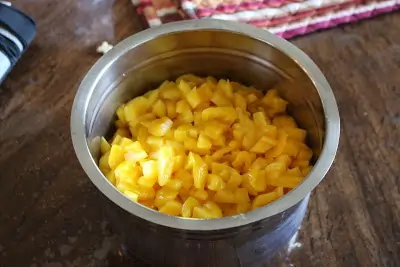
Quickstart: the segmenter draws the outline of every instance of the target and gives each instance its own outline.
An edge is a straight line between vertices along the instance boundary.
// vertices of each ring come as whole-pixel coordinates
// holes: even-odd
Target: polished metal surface
[[[125,40],[116,46],[96,63],[83,80],[77,93],[71,115],[71,134],[77,157],[90,179],[105,196],[112,201],[111,216],[137,254],[159,266],[258,266],[263,258],[267,258],[283,247],[297,230],[303,217],[310,192],[324,177],[335,157],[340,133],[340,124],[338,110],[331,88],[321,72],[305,54],[288,42],[260,29],[247,25],[232,22],[213,20],[192,20],[164,25],[141,32]],[[184,73],[222,77],[252,85],[261,90],[276,88],[291,103],[289,109],[301,126],[309,131],[309,142],[316,156],[315,166],[307,178],[296,188],[279,200],[248,213],[226,218],[211,220],[184,219],[164,215],[135,203],[126,198],[108,182],[96,166],[99,150],[99,136],[107,135],[113,122],[116,107],[129,99],[157,86],[163,80],[175,78]],[[210,259],[205,260],[206,255],[210,255]]]

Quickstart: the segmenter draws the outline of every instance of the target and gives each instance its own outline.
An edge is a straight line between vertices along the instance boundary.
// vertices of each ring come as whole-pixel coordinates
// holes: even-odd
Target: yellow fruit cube
[[[139,190],[138,188],[139,196],[139,200],[145,200],[143,201],[149,200],[153,200],[155,196],[155,191],[153,187],[144,186],[139,185]]]
[[[213,191],[217,191],[221,190],[225,188],[225,183],[222,177],[216,174],[208,174],[207,181],[207,188]]]
[[[125,155],[124,156],[125,160],[133,162],[137,162],[146,158],[147,158],[148,155],[144,149],[139,141],[136,141],[124,147],[124,151],[126,151]]]
[[[176,105],[176,112],[179,114],[187,113],[188,112],[192,112],[190,105],[184,100],[179,100]]]
[[[274,139],[277,139],[278,137],[278,131],[276,126],[272,125],[269,125],[265,126],[262,130],[262,135],[264,135]]]
[[[148,136],[146,142],[151,148],[153,150],[157,150],[162,146],[165,144],[164,139],[162,137],[152,136]]]
[[[157,181],[157,177],[150,177],[142,176],[137,180],[137,184],[142,187],[144,188],[145,187],[151,187],[151,188],[155,185]]]
[[[156,192],[155,199],[155,205],[157,208],[161,208],[162,207],[169,201],[176,199],[178,193],[179,192],[167,187],[163,187]]]
[[[236,203],[247,203],[251,200],[250,199],[248,192],[245,188],[239,188],[234,191],[235,199]]]
[[[182,188],[188,190],[192,187],[194,182],[193,177],[188,171],[184,170],[180,170],[173,176],[182,181]]]
[[[184,168],[186,169],[184,170],[191,170],[193,168],[194,160],[194,153],[191,151],[189,151],[186,163]]]
[[[122,138],[119,143],[119,147],[120,146],[124,149],[129,145],[133,144],[134,143],[130,138],[122,137]]]
[[[267,136],[262,136],[253,146],[250,150],[250,152],[261,154],[263,154],[267,152],[267,151],[275,146],[277,142],[276,140],[271,138]]]
[[[193,170],[192,170],[194,182],[194,187],[198,189],[204,189],[208,174],[208,166],[200,156],[196,154],[193,154],[193,161],[194,159],[193,166]]]
[[[101,137],[100,142],[100,150],[102,154],[104,154],[110,150],[111,148],[110,144],[107,141],[104,137]]]
[[[183,181],[179,179],[172,179],[170,180],[169,180],[167,184],[165,186],[172,189],[172,190],[176,191],[180,191],[181,187],[182,189]]]
[[[174,157],[174,165],[173,172],[176,172],[184,168],[185,166],[185,165],[187,158],[185,154],[184,153],[179,155],[178,155]]]
[[[106,175],[110,170],[111,169],[109,165],[109,159],[110,151],[109,151],[104,154],[104,155],[100,157],[99,162],[99,168],[104,175]]]
[[[141,144],[144,149],[147,150],[149,149],[149,147],[146,142],[149,136],[150,136],[148,131],[147,128],[142,125],[140,125],[138,131],[137,137],[137,141]]]
[[[171,178],[171,177],[173,170],[175,161],[174,158],[174,151],[172,147],[166,146],[164,146],[160,148],[158,156],[158,183],[160,186],[164,186]]]
[[[232,98],[233,96],[233,88],[230,82],[226,80],[220,79],[217,85],[217,91],[222,91],[228,98]]]
[[[306,167],[300,167],[303,177],[305,177],[311,172],[312,168],[312,166],[308,166]]]
[[[181,155],[185,154],[185,149],[184,145],[180,142],[173,140],[167,140],[166,139],[165,144],[168,146],[172,147],[174,150],[176,154],[181,154]]]
[[[178,87],[182,94],[183,95],[187,95],[191,90],[192,89],[190,85],[185,80],[181,79],[178,82],[177,80]]]
[[[252,128],[248,128],[248,131],[243,137],[242,145],[243,149],[249,151],[256,143],[258,138],[258,134],[255,128],[251,127]]]
[[[167,115],[170,119],[172,119],[176,118],[177,114],[176,109],[176,102],[171,100],[166,100],[165,103]]]
[[[292,117],[288,116],[286,116],[280,115],[282,116],[277,116],[273,118],[272,123],[274,125],[279,128],[297,128],[297,125],[295,121]]]
[[[179,190],[178,196],[181,202],[183,203],[190,197],[189,192],[190,191],[183,188],[181,188],[180,192]]]
[[[194,197],[199,200],[203,201],[207,199],[208,198],[208,194],[206,190],[202,189],[198,189],[192,188],[190,191],[190,195]]]
[[[279,162],[284,164],[286,170],[288,168],[292,161],[291,157],[287,155],[281,155],[277,157],[273,162],[279,163]]]
[[[267,184],[266,182],[265,171],[261,170],[259,171],[251,171],[249,172],[247,177],[248,177],[250,185],[256,192],[263,192],[266,188]]]
[[[270,162],[270,161],[264,158],[260,157],[258,157],[252,164],[250,168],[252,170],[260,170],[265,168]]]
[[[277,199],[277,195],[275,192],[271,192],[271,193],[262,194],[255,197],[252,203],[252,209],[255,209],[266,205]]]
[[[197,207],[197,206],[193,208],[192,216],[193,218],[204,219],[211,219],[213,218],[213,214],[207,209],[203,207]]]
[[[213,94],[213,90],[214,86],[212,83],[208,82],[207,82],[203,84],[198,88],[198,92],[201,97],[203,103],[204,102],[209,102]]]
[[[236,205],[236,212],[237,214],[246,213],[251,210],[251,206],[250,202],[242,202],[244,203],[240,203]]]
[[[182,205],[179,201],[175,200],[170,200],[172,201],[169,201],[163,206],[159,209],[159,212],[172,216],[177,216],[181,214],[182,209]]]
[[[213,161],[212,166],[211,173],[220,175],[223,171],[228,170],[229,170],[229,166],[226,165],[226,164],[214,162]]]
[[[288,169],[285,174],[285,175],[289,176],[293,176],[302,177],[303,175],[299,167],[295,167],[295,168]]]
[[[106,175],[107,180],[112,184],[114,185],[116,184],[116,180],[114,171],[109,171]]]
[[[166,82],[162,84],[159,89],[160,91],[160,97],[167,100],[171,100],[176,101],[180,99],[181,99],[181,92],[174,82]]]
[[[118,165],[114,171],[115,175],[116,182],[117,184],[122,183],[128,184],[135,185],[137,180],[138,180],[141,175],[141,171],[139,166],[137,166],[130,162],[126,161]]]
[[[226,147],[224,148],[219,149],[215,152],[214,152],[212,156],[211,156],[213,160],[217,161],[221,159],[224,155],[232,151],[232,148],[230,147]]]
[[[205,155],[204,157],[204,161],[205,161],[207,165],[209,170],[211,170],[213,161],[212,157],[209,155]]]
[[[202,101],[200,94],[198,92],[197,88],[195,87],[186,95],[186,99],[189,104],[193,109],[197,107]]]
[[[188,129],[192,126],[188,125],[180,125],[174,132],[174,136],[175,140],[179,141],[180,142],[184,142],[188,137],[188,133],[187,135]]]
[[[307,135],[307,133],[305,130],[298,128],[292,128],[286,127],[282,129],[287,133],[288,137],[289,138],[295,140],[299,142],[304,143]]]
[[[129,122],[137,120],[141,115],[145,114],[147,110],[149,107],[149,101],[146,97],[142,96],[139,96],[130,101],[126,104],[124,108],[125,118],[127,122]]]
[[[197,143],[197,147],[201,149],[205,149],[210,150],[212,146],[212,143],[210,139],[205,134],[201,133],[200,134]]]
[[[299,177],[282,175],[277,178],[273,179],[267,179],[268,184],[274,186],[279,187],[290,188],[294,188],[300,184],[302,182],[303,178],[304,177]]]
[[[117,145],[112,145],[110,151],[110,153],[108,159],[108,165],[109,165],[111,169],[115,169],[118,165],[124,161],[124,152],[121,146]]]
[[[217,139],[221,137],[227,129],[227,127],[225,124],[215,121],[210,121],[205,124],[203,132],[205,135],[212,139]]]
[[[231,171],[231,175],[227,183],[226,184],[226,188],[230,190],[234,190],[237,189],[242,182],[242,176],[238,173],[233,171],[232,173]]]
[[[274,190],[275,194],[276,192],[277,198],[281,198],[279,197],[283,196],[284,192],[283,187],[276,187]]]
[[[183,74],[185,75],[181,75],[176,81],[178,84],[183,80],[196,86],[201,84],[204,83],[204,79],[199,77],[192,74]]]
[[[185,201],[182,206],[182,213],[181,211],[182,217],[184,217],[188,218],[192,217],[192,212],[194,207],[198,207],[200,206],[200,202],[195,198],[190,196]]]
[[[155,103],[159,96],[159,90],[150,90],[152,91],[148,91],[144,96],[148,99],[148,104],[150,108],[154,103]]]
[[[212,100],[210,101],[216,105],[216,106],[221,107],[231,107],[232,105],[232,103],[229,98],[225,95],[223,91],[219,90],[215,90],[217,91],[214,91],[212,96],[210,100]]]
[[[310,161],[312,158],[313,154],[312,150],[305,146],[306,147],[302,147],[297,155],[296,159],[301,160]]]
[[[258,192],[251,186],[250,181],[250,177],[251,179],[249,172],[242,175],[242,181],[241,186],[247,190],[249,194],[249,195],[253,196],[257,196],[258,194]]]
[[[126,124],[127,122],[125,118],[125,113],[124,108],[125,110],[125,106],[124,104],[122,105],[117,109],[116,114],[118,119],[122,124]]]
[[[221,208],[214,202],[209,200],[204,203],[204,206],[210,214],[211,214],[212,218],[221,218],[222,216],[222,212]]]
[[[270,180],[274,180],[285,172],[286,172],[287,168],[286,164],[281,162],[275,162],[268,164],[268,165],[265,169],[265,175],[267,183],[268,185]]]
[[[277,142],[275,146],[271,149],[266,152],[265,155],[267,157],[276,157],[282,154],[284,149],[285,149],[286,143],[288,139],[288,135],[284,132],[282,131],[278,131]]]
[[[243,96],[238,93],[235,93],[233,94],[234,98],[234,102],[235,108],[239,108],[244,111],[248,110],[247,109],[247,104],[246,100]]]
[[[271,122],[267,116],[266,116],[264,112],[263,112],[260,111],[253,114],[253,119],[257,127],[264,128],[265,128],[272,123]]]
[[[236,119],[237,118],[237,114],[235,108],[231,107],[211,107],[202,111],[202,121],[218,120],[226,123],[229,124],[233,123]]]
[[[173,124],[172,120],[166,117],[164,117],[159,119],[151,121],[150,123],[143,125],[147,127],[149,133],[155,136],[159,136],[158,137],[166,135],[166,134],[171,128]]]
[[[296,157],[299,152],[300,148],[300,143],[292,139],[287,139],[285,146],[282,152],[284,154],[292,157]]]
[[[187,150],[192,151],[198,154],[202,155],[206,155],[208,152],[208,150],[206,149],[201,148],[197,147],[197,140],[193,138],[189,137],[184,141],[184,145]]]
[[[152,113],[158,117],[161,118],[161,117],[165,117],[167,114],[167,110],[166,106],[162,100],[160,99],[159,99],[153,104],[152,109]]]
[[[190,197],[189,192],[190,191],[182,187],[179,192],[178,195],[179,198],[182,203],[183,203]]]
[[[203,124],[205,123],[202,121],[202,117],[201,112],[203,110],[204,108],[208,108],[209,106],[202,108],[201,109],[199,108],[202,105],[198,106],[198,108],[199,110],[202,110],[200,111],[197,111],[193,112],[193,123],[195,127],[199,127]]]
[[[227,189],[223,189],[225,190],[221,190],[217,191],[214,197],[214,201],[218,203],[229,203],[231,204],[236,203],[235,198],[235,194],[231,191]]]
[[[177,119],[177,123],[180,124],[185,124],[192,123],[194,120],[194,116],[192,112],[191,111],[187,111],[189,112],[185,112],[180,114],[179,115]]]
[[[262,102],[266,107],[267,116],[272,117],[277,114],[285,112],[288,104],[288,102],[287,102],[278,96],[278,92],[274,89],[268,91],[266,95],[263,97]]]
[[[292,166],[290,167],[305,167],[309,166],[309,162],[308,160],[304,160],[296,159],[292,161],[290,165]]]
[[[154,180],[153,186],[158,177],[158,169],[157,161],[153,160],[147,160],[141,163],[141,164],[143,176],[151,179]]]
[[[122,182],[116,182],[116,187],[119,191],[123,193],[127,191],[129,191],[137,193],[139,196],[139,189],[138,185],[130,181],[126,181]]]
[[[255,154],[247,152],[248,151],[240,151],[237,155],[235,159],[232,163],[232,165],[235,169],[240,170],[248,170],[251,166],[252,163],[255,159],[256,158]]]

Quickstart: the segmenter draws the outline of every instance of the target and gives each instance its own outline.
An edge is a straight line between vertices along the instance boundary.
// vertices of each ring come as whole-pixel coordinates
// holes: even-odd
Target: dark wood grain
[[[70,139],[69,118],[73,97],[84,74],[99,57],[94,48],[105,39],[114,43],[142,29],[129,0],[104,1],[98,0],[15,0],[14,5],[32,15],[38,23],[38,36],[27,52],[1,86],[0,95],[0,265],[9,267],[36,266],[58,267],[65,266],[123,266],[117,254],[111,257],[119,240],[112,232],[100,203],[102,197],[88,180],[75,158]],[[356,266],[400,266],[400,36],[400,15],[392,14],[292,40],[318,64],[330,82],[338,101],[343,126],[340,147],[334,166],[325,180],[313,193],[307,216],[303,224],[300,241],[302,246],[292,252],[289,262],[294,266],[317,267]]]

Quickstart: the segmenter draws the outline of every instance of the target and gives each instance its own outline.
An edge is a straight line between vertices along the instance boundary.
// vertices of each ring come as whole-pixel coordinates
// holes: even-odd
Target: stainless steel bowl
[[[79,87],[72,110],[71,121],[71,131],[73,143],[77,156],[84,170],[95,185],[112,203],[110,219],[115,227],[124,237],[129,249],[137,256],[157,266],[260,266],[275,253],[284,247],[298,229],[304,216],[310,192],[321,182],[333,162],[339,142],[340,126],[338,109],[330,86],[317,66],[300,50],[288,42],[264,30],[243,24],[216,20],[193,20],[169,24],[140,32],[120,43],[98,61],[88,73]],[[255,86],[262,90],[277,88],[290,103],[289,109],[301,126],[309,131],[308,140],[316,155],[314,168],[305,180],[299,186],[277,201],[248,213],[226,218],[209,220],[186,219],[167,216],[130,201],[109,183],[96,166],[99,154],[99,137],[107,134],[112,124],[117,106],[124,102],[153,88],[166,79],[173,79],[185,73],[223,77]]]

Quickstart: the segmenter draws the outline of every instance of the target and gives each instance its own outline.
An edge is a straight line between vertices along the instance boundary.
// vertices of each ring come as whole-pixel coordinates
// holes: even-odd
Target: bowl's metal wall
[[[259,267],[274,266],[271,262],[277,254],[283,257],[287,256],[289,242],[299,229],[305,214],[309,199],[308,195],[304,200],[282,213],[266,219],[257,223],[225,231],[198,232],[194,231],[181,231],[156,225],[135,217],[111,203],[107,207],[113,229],[121,236],[128,255],[146,264],[156,267],[237,267]]]

